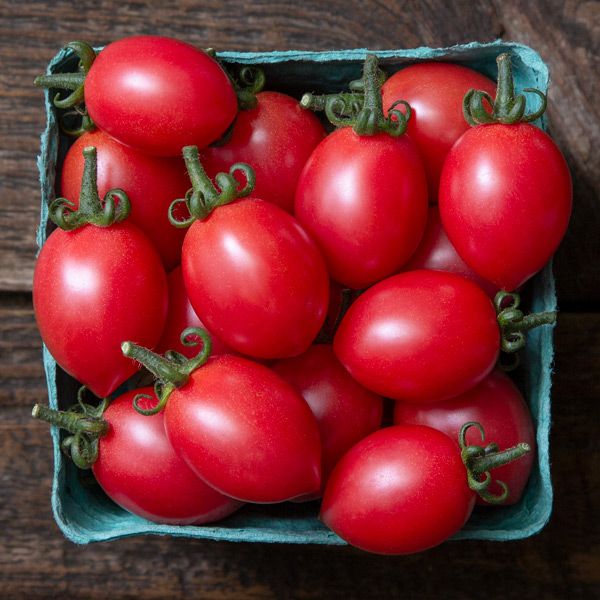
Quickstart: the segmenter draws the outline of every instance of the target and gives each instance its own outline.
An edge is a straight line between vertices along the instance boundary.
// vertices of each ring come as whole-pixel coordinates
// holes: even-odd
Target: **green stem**
[[[108,430],[108,423],[101,418],[88,416],[82,413],[76,412],[55,410],[43,405],[35,404],[32,410],[32,416],[37,419],[41,420],[65,430],[73,434],[85,434],[99,437],[106,434]]]
[[[101,227],[106,227],[123,220],[129,215],[130,209],[129,198],[122,189],[113,189],[108,191],[103,200],[99,198],[97,182],[97,161],[96,148],[91,146],[83,149],[84,164],[78,210],[73,210],[75,203],[65,198],[56,198],[49,207],[49,215],[52,221],[61,228],[68,231],[76,229],[88,224],[92,224]]]

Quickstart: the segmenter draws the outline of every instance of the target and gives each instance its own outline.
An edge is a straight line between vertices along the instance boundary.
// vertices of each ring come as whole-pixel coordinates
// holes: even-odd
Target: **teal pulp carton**
[[[124,511],[105,495],[90,473],[79,471],[60,449],[60,432],[53,426],[54,472],[52,490],[52,507],[56,521],[67,538],[80,544],[145,534],[152,534],[244,542],[316,544],[341,545],[346,543],[318,521],[318,503],[267,505],[247,505],[224,521],[203,526],[172,526],[155,524]],[[549,440],[553,352],[552,327],[545,326],[530,332],[527,347],[522,356],[519,384],[529,403],[536,428],[537,454],[533,472],[522,500],[515,506],[477,508],[468,523],[452,538],[503,541],[528,537],[540,531],[549,519],[552,505],[552,489],[550,477]],[[328,93],[344,90],[350,81],[359,78],[367,49],[354,49],[325,52],[286,51],[278,52],[223,52],[218,55],[225,63],[261,66],[265,72],[269,88],[289,93],[299,98],[306,91]],[[517,90],[534,87],[546,92],[549,80],[547,67],[535,51],[523,45],[499,40],[489,44],[473,43],[445,48],[426,48],[374,51],[388,75],[408,64],[430,60],[450,61],[468,66],[496,79],[496,55],[510,51]],[[40,248],[51,230],[48,219],[48,206],[55,197],[55,182],[69,142],[59,131],[57,112],[47,91],[46,96],[47,125],[41,139],[41,150],[38,160],[41,189],[41,216],[37,239]],[[60,369],[45,347],[43,353],[50,407],[64,409],[75,403],[78,384]],[[550,264],[528,284],[532,311],[556,311],[555,285]],[[62,50],[48,65],[48,73],[71,71],[77,60],[70,51]],[[546,123],[542,117],[540,124],[544,129]]]

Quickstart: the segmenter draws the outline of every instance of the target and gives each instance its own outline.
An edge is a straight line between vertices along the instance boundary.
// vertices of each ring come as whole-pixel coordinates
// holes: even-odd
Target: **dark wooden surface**
[[[600,3],[587,1],[454,3],[432,0],[417,2],[278,1],[180,2],[166,5],[137,2],[23,2],[0,0],[0,325],[0,597],[161,598],[441,598],[591,598],[600,595],[600,543],[598,515],[600,487],[598,434],[600,383],[600,278],[597,265],[600,257],[598,202],[600,188],[598,83],[600,31]],[[30,293],[39,198],[35,160],[44,119],[41,94],[30,83],[65,42],[82,37],[97,46],[133,33],[157,33],[175,36],[202,46],[242,50],[416,47],[420,45],[439,46],[498,37],[523,42],[537,49],[551,68],[550,116],[552,133],[568,159],[574,176],[575,206],[571,229],[555,260],[560,302],[563,309],[556,336],[557,359],[553,399],[552,464],[556,497],[553,518],[542,534],[528,540],[503,544],[476,542],[449,543],[422,555],[400,558],[379,558],[349,548],[232,544],[158,538],[138,538],[80,548],[65,541],[52,520],[49,501],[52,466],[48,431],[29,417],[30,406],[46,396],[38,337],[32,313]]]

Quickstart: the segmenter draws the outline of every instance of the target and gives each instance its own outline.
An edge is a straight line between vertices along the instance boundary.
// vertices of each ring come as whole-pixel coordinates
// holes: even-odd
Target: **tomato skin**
[[[86,78],[84,88],[85,104],[91,118],[96,125],[121,142],[149,154],[164,156],[178,156],[185,145],[205,146],[219,138],[234,119],[237,111],[237,98],[228,77],[216,61],[204,52],[185,42],[161,36],[132,36],[111,43],[98,54]]]
[[[402,271],[408,271],[422,269],[440,270],[458,274],[470,279],[480,287],[493,299],[499,290],[497,286],[480,277],[463,261],[450,241],[441,223],[438,205],[429,206],[429,216],[423,237],[417,249],[408,262],[403,266]]]
[[[219,172],[228,172],[231,165],[238,162],[250,164],[255,171],[256,179],[253,195],[266,201],[276,204],[288,212],[293,212],[295,191],[300,174],[312,151],[324,137],[325,131],[319,119],[310,111],[302,109],[296,99],[282,93],[267,91],[256,94],[257,106],[253,109],[239,111],[231,137],[225,145],[207,147],[202,153],[202,165],[211,179]]]
[[[500,480],[507,484],[510,493],[503,505],[516,504],[520,499],[529,477],[535,457],[535,434],[530,412],[525,401],[518,389],[508,376],[498,370],[494,371],[475,387],[468,391],[447,401],[428,404],[416,404],[396,401],[394,413],[394,424],[404,424],[425,425],[441,431],[453,439],[457,440],[461,428],[465,422],[476,422],[481,424],[485,432],[486,442],[495,442],[502,449],[513,447],[522,442],[527,443],[532,450],[517,460],[494,469],[494,480]],[[467,445],[483,445],[480,435],[476,428],[471,428],[466,435]],[[493,494],[500,494],[501,488],[493,481],[489,491]],[[489,504],[478,496],[477,504]]]
[[[307,404],[295,390],[267,367],[238,356],[222,355],[210,359],[205,365],[193,372],[187,384],[171,393],[165,412],[165,426],[168,437],[175,450],[198,476],[220,492],[243,501],[262,503],[279,502],[314,492],[319,489],[321,449],[317,424]]]
[[[538,128],[528,124],[488,125],[472,128],[463,135],[448,155],[441,178],[439,203],[442,222],[450,240],[464,261],[481,276],[508,291],[514,290],[541,269],[554,253],[566,231],[572,207],[572,184],[566,161],[550,137]]]
[[[423,160],[427,176],[430,202],[437,203],[440,176],[446,156],[455,142],[470,128],[464,118],[462,106],[465,94],[471,89],[483,90],[494,98],[496,90],[495,83],[483,75],[469,68],[455,64],[436,62],[427,62],[409,66],[392,75],[382,86],[383,111],[387,112],[396,100],[405,100],[410,104],[412,111],[408,124],[407,132],[418,148]]]
[[[168,350],[174,350],[189,358],[194,357],[198,351],[196,346],[184,346],[181,342],[180,336],[185,329],[192,327],[206,329],[202,321],[198,318],[189,301],[183,280],[181,268],[180,265],[167,275],[169,295],[167,318],[160,341],[156,347],[156,353],[163,354]],[[216,336],[209,331],[211,339],[211,356],[215,356],[233,352]]]
[[[300,354],[309,347],[324,322],[328,306],[329,280],[325,265],[316,245],[293,217],[278,207],[261,200],[249,198],[216,208],[204,221],[195,221],[187,232],[182,249],[182,271],[191,304],[203,323],[232,349],[255,358],[281,358]]]
[[[241,503],[219,493],[200,480],[174,451],[165,434],[163,413],[144,417],[133,408],[133,397],[140,392],[154,397],[154,390],[149,387],[127,392],[111,402],[102,418],[109,423],[109,432],[100,439],[98,458],[92,468],[95,477],[108,496],[125,509],[139,516],[159,523],[180,525],[199,524],[218,520],[227,516],[239,508]]]
[[[367,388],[389,398],[414,402],[429,402],[445,400],[465,391],[477,384],[493,369],[499,354],[500,333],[493,304],[483,291],[474,284],[461,276],[439,271],[418,270],[399,274],[380,282],[362,294],[351,306],[341,323],[334,340],[334,350],[339,360],[356,380]]]
[[[97,150],[97,174],[98,192],[101,198],[112,188],[121,188],[126,192],[131,203],[131,212],[128,220],[140,227],[156,247],[167,270],[171,269],[179,263],[185,231],[172,226],[168,219],[168,208],[173,200],[184,197],[191,184],[183,160],[179,157],[161,157],[149,156],[118,142],[100,129],[84,134],[75,141],[65,156],[61,176],[61,194],[78,205],[78,201],[84,164],[83,149],[93,145]]]
[[[332,278],[349,288],[362,289],[395,272],[405,263],[416,248],[424,231],[427,215],[427,191],[422,162],[414,145],[406,135],[395,139],[386,134],[360,137],[347,127],[333,132],[320,143],[310,157],[300,177],[296,194],[295,207],[296,217],[320,247]]]
[[[468,488],[466,472],[456,443],[443,433],[428,427],[414,425],[402,425],[382,429],[372,434],[357,444],[343,457],[334,470],[325,489],[320,518],[331,529],[350,544],[367,551],[383,554],[406,554],[423,551],[442,542],[461,528],[470,516],[475,502],[475,494]]]
[[[331,344],[315,344],[300,356],[279,361],[271,368],[280,376],[294,387],[303,397],[316,417],[320,432],[322,447],[322,486],[323,488],[330,473],[343,454],[359,441],[380,427],[383,413],[383,398],[365,389],[353,379],[335,357]]]
[[[88,225],[70,232],[57,229],[50,235],[41,250],[35,266],[33,282],[33,300],[36,319],[43,340],[55,360],[64,370],[90,389],[97,397],[106,397],[137,370],[137,366],[121,353],[121,341],[129,339],[148,347],[154,347],[160,337],[166,316],[168,296],[166,276],[158,255],[145,235],[134,225],[124,222],[105,228]]]

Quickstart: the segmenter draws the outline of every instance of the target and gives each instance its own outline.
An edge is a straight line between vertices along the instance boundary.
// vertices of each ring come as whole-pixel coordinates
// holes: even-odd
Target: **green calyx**
[[[483,442],[485,438],[483,427],[478,422],[468,422],[463,425],[459,433],[458,441],[461,451],[461,458],[467,470],[467,479],[469,487],[488,503],[493,504],[503,504],[509,496],[509,487],[503,482],[496,479],[496,484],[500,486],[503,491],[498,495],[493,494],[488,490],[493,480],[491,475],[490,470],[509,463],[527,454],[531,449],[527,443],[521,443],[500,452],[496,443],[491,443],[484,447],[475,445],[467,445],[466,434],[471,427],[475,427],[479,430]]]
[[[527,88],[522,91],[532,93],[538,96],[541,102],[539,108],[532,113],[526,115],[526,99],[524,95],[515,93],[510,54],[502,53],[497,57],[498,77],[496,96],[495,100],[487,93],[483,91],[472,89],[468,91],[463,100],[463,113],[466,120],[471,126],[496,123],[509,124],[515,124],[521,122],[527,123],[537,119],[546,111],[547,99],[545,94],[536,88]]]
[[[494,298],[494,303],[497,314],[497,319],[501,333],[501,348],[504,353],[514,353],[525,347],[526,343],[526,334],[528,330],[543,325],[556,323],[557,314],[555,311],[551,311],[539,313],[525,314],[518,308],[520,303],[520,295],[514,292],[499,291]],[[511,366],[505,370],[510,370]]]
[[[351,126],[357,134],[363,136],[369,136],[384,132],[394,137],[402,135],[406,130],[411,113],[411,109],[407,102],[400,100],[394,103],[386,115],[384,114],[381,93],[381,86],[386,77],[378,66],[378,58],[370,53],[366,58],[363,68],[363,75],[361,79],[350,83],[350,92],[338,94],[320,96],[311,94],[305,94],[299,104],[304,108],[317,111],[324,110],[330,122],[337,127]],[[395,107],[404,105],[404,112]]]
[[[180,228],[187,228],[197,219],[203,220],[216,208],[231,202],[236,199],[247,196],[253,191],[255,182],[255,175],[253,169],[245,163],[237,163],[232,165],[228,173],[218,173],[215,178],[215,185],[206,174],[200,162],[198,148],[194,146],[185,146],[182,151],[188,173],[193,187],[187,192],[185,198],[174,200],[169,207],[168,216],[170,223],[174,226]],[[239,190],[239,183],[233,175],[238,171],[246,178],[246,185]],[[184,204],[189,217],[180,218],[177,214]]]
[[[177,388],[186,384],[192,372],[204,364],[210,356],[212,346],[209,334],[204,329],[191,327],[184,330],[181,335],[181,342],[186,346],[195,346],[201,344],[200,352],[193,358],[189,359],[177,351],[169,350],[162,356],[132,342],[127,341],[122,343],[121,348],[123,354],[146,367],[157,379],[154,385],[155,394],[159,401],[153,408],[147,409],[142,408],[139,403],[141,399],[153,399],[148,394],[139,394],[135,396],[133,404],[136,411],[146,416],[156,414],[165,408],[171,393]]]
[[[56,198],[49,207],[49,217],[57,226],[66,231],[70,231],[89,224],[101,227],[107,227],[113,224],[124,220],[130,214],[130,202],[126,193],[120,189],[113,189],[108,191],[103,200],[99,198],[97,183],[97,155],[95,147],[90,146],[83,149],[84,166],[78,210],[74,210],[76,204],[65,198]]]
[[[78,403],[67,411],[54,410],[42,405],[37,404],[33,407],[32,416],[66,430],[72,434],[64,439],[61,444],[61,448],[70,455],[73,461],[79,468],[86,469],[90,468],[98,458],[99,439],[108,432],[109,425],[102,417],[109,404],[109,398],[104,398],[98,406],[93,406],[83,402],[83,395],[86,389],[84,385],[78,392]]]

